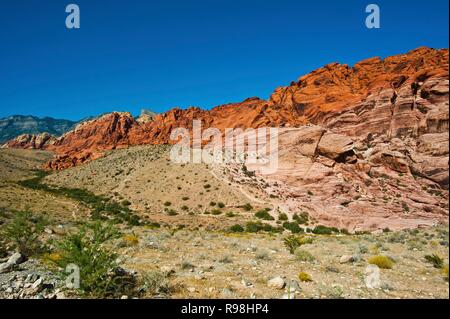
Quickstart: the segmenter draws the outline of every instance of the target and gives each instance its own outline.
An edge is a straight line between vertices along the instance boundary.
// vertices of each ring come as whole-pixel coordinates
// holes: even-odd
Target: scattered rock
[[[277,289],[283,289],[285,287],[286,283],[285,283],[284,279],[278,276],[268,281],[268,287],[274,288]]]
[[[354,261],[354,260],[353,256],[349,255],[344,255],[340,258],[339,262],[342,264],[355,262]]]

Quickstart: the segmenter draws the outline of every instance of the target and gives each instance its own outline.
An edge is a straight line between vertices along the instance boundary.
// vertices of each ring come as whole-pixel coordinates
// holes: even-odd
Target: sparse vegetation
[[[15,212],[12,218],[2,229],[0,234],[4,239],[1,241],[9,241],[14,248],[24,255],[29,257],[44,252],[45,248],[44,244],[40,241],[40,235],[44,230],[46,223],[45,219],[39,216],[34,215],[29,212]]]
[[[294,253],[297,260],[304,262],[311,262],[315,260],[315,257],[309,252],[303,249],[297,248]]]
[[[230,230],[231,232],[240,233],[244,232],[244,228],[241,225],[237,224],[232,226],[231,225]]]
[[[262,210],[261,210],[256,213],[255,212],[255,217],[259,218],[260,219],[270,221],[274,220],[274,217],[270,215],[268,211],[264,209]]]
[[[296,214],[293,215],[293,220],[297,221],[297,223],[302,225],[305,224],[305,225],[308,224],[309,218],[309,217],[308,213],[304,212],[301,212],[300,215]]]
[[[333,227],[329,227],[321,225],[318,225],[311,231],[315,234],[326,235],[330,235],[334,233],[339,233],[339,231],[337,228]]]
[[[368,263],[371,264],[375,265],[382,269],[390,269],[393,267],[394,263],[394,261],[390,258],[386,256],[382,255],[378,255],[370,258],[369,257]]]
[[[312,281],[312,276],[305,272],[300,272],[298,275],[299,280],[302,282],[312,282],[313,280]]]
[[[283,225],[283,229],[284,227],[287,231],[288,230],[293,233],[299,233],[303,232],[303,230],[299,225],[297,222],[284,222]]]
[[[125,222],[131,225],[136,226],[141,224],[141,220],[128,207],[132,203],[126,200],[120,204],[111,199],[96,195],[86,190],[82,189],[62,187],[51,187],[42,183],[42,179],[47,176],[47,172],[41,171],[36,171],[36,176],[27,180],[19,181],[18,184],[24,187],[36,190],[44,191],[52,194],[69,198],[82,203],[88,206],[92,209],[91,218],[99,220],[105,220],[110,219],[117,223]]]
[[[76,265],[80,272],[80,293],[86,295],[94,297],[116,297],[126,294],[131,294],[130,291],[135,289],[136,283],[133,277],[122,272],[118,267],[117,262],[117,254],[107,248],[105,243],[121,235],[111,224],[104,224],[100,222],[96,222],[82,225],[78,231],[65,237],[54,244],[60,257],[55,263],[63,269],[70,265]],[[61,276],[67,276],[67,272],[63,272]]]
[[[444,261],[440,256],[436,254],[431,254],[433,255],[425,255],[424,257],[427,262],[432,264],[434,268],[441,269],[444,267]]]

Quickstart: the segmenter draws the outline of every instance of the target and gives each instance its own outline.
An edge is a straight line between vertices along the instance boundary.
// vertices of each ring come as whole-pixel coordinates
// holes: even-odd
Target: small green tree
[[[12,244],[13,247],[19,252],[28,257],[41,253],[45,250],[45,246],[39,238],[45,227],[46,223],[45,219],[41,216],[34,215],[29,212],[18,212],[13,215],[11,220],[7,223],[2,232],[3,240]]]
[[[118,272],[117,254],[111,250],[107,248],[106,243],[112,239],[120,237],[120,233],[114,228],[112,224],[104,224],[98,221],[83,226],[75,233],[69,235],[56,243],[57,250],[60,256],[56,262],[61,267],[65,269],[69,264],[74,264],[78,266],[80,270],[80,292],[89,296],[104,297],[116,297],[131,289],[135,283],[135,279],[131,277],[127,274]]]

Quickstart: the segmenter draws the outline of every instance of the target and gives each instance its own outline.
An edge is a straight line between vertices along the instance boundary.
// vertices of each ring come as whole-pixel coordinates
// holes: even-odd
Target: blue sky
[[[129,111],[136,115],[144,107],[161,113],[175,106],[184,108],[192,105],[207,108],[226,103],[239,101],[251,96],[268,97],[275,87],[288,84],[292,80],[330,62],[353,63],[372,56],[387,56],[405,52],[420,46],[448,49],[448,0],[411,1],[401,0],[292,1],[218,0],[201,1],[193,0],[152,1],[134,0],[17,0],[0,2],[0,117],[16,114],[28,114],[77,120],[85,117],[115,110]],[[81,29],[68,31],[65,26],[65,7],[70,3],[77,3],[81,10]],[[364,22],[366,17],[365,8],[368,3],[377,3],[381,9],[381,29],[366,29]]]

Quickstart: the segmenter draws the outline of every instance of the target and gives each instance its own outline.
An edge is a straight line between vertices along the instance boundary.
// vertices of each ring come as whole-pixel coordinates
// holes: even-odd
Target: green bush
[[[321,225],[317,225],[312,231],[314,234],[329,235],[333,233],[339,233],[339,231],[337,228],[333,227],[329,227]]]
[[[105,243],[121,235],[111,224],[104,224],[100,222],[95,222],[83,226],[75,233],[68,235],[56,243],[57,252],[60,257],[54,262],[65,270],[68,265],[73,264],[79,267],[80,271],[80,294],[96,297],[118,297],[125,294],[129,295],[136,285],[134,278],[120,270],[117,264],[117,254],[107,248]],[[68,276],[64,271],[63,276]]]
[[[304,225],[302,224],[307,224],[309,220],[309,216],[308,213],[304,212],[301,212],[300,215],[296,214],[294,214],[293,219],[294,220],[298,222],[298,223]]]
[[[255,217],[256,217],[260,219],[267,220],[269,221],[274,220],[274,217],[270,215],[267,211],[268,210],[261,210],[256,213],[255,212]]]
[[[280,213],[278,216],[278,220],[282,221],[286,221],[288,220],[288,216],[284,213]]]
[[[39,254],[45,251],[45,246],[39,238],[45,228],[46,222],[41,216],[36,216],[29,212],[18,212],[13,214],[12,220],[9,221],[3,228],[1,233],[4,242],[8,241],[19,252],[28,257]]]
[[[224,208],[225,206],[225,204],[221,202],[217,203],[217,206],[220,208]]]
[[[283,225],[284,228],[292,232],[293,233],[302,233],[303,231],[303,230],[299,225],[297,222],[284,222]]]
[[[166,211],[168,216],[175,216],[179,214],[173,209],[169,209]]]
[[[424,257],[427,262],[432,264],[434,268],[441,269],[444,267],[444,261],[440,256],[436,254],[431,254],[433,255],[428,255],[424,256]]]
[[[124,200],[120,203],[124,206],[130,206],[132,203],[131,202],[127,200]]]
[[[263,227],[262,224],[263,223],[251,222],[247,222],[246,226],[245,228],[246,232],[255,233],[261,231]]]
[[[230,229],[231,232],[239,233],[244,232],[244,228],[241,225],[237,224],[230,227]]]
[[[285,246],[292,255],[296,249],[301,246],[299,239],[299,237],[292,235],[290,235],[284,239],[284,244]]]

